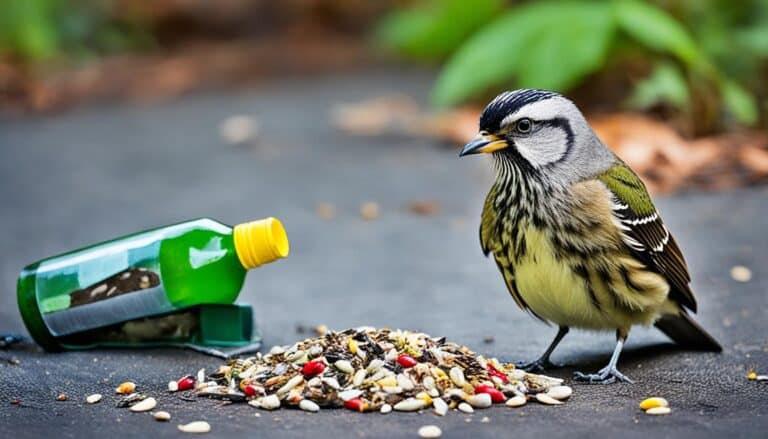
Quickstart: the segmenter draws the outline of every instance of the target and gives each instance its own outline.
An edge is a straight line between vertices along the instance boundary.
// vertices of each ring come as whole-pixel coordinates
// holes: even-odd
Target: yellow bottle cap
[[[272,217],[264,219],[235,225],[233,234],[235,250],[242,265],[247,269],[251,269],[287,256],[289,252],[289,243],[285,229],[278,219]]]

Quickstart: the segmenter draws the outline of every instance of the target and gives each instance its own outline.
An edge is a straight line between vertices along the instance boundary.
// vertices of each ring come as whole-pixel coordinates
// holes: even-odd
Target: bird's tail
[[[654,325],[663,332],[676,343],[686,348],[705,351],[721,352],[722,348],[720,344],[697,323],[696,323],[686,311],[682,310],[677,314],[667,314],[660,318]]]

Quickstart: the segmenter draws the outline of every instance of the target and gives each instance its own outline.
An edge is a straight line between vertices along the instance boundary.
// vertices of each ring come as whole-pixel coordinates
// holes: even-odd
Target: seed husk
[[[102,398],[102,395],[100,394],[93,394],[86,397],[86,402],[89,404],[94,404],[100,402]]]
[[[185,424],[178,425],[178,429],[183,432],[188,433],[207,433],[211,431],[211,427],[210,424],[204,421],[197,421]]]
[[[170,413],[169,413],[165,411],[158,411],[153,414],[154,419],[161,422],[165,422],[170,421],[171,417]]]
[[[653,407],[646,410],[645,413],[648,415],[666,415],[671,413],[671,409],[667,406],[659,406],[657,407]]]
[[[145,399],[131,406],[130,405],[130,410],[134,412],[144,412],[152,410],[156,407],[157,403],[154,397],[149,397]]]
[[[659,397],[652,397],[644,400],[639,404],[639,408],[643,410],[647,410],[652,408],[661,407],[667,407],[670,405],[666,399]]]
[[[438,426],[432,425],[427,425],[419,428],[418,433],[421,438],[439,438],[442,434],[442,430]]]

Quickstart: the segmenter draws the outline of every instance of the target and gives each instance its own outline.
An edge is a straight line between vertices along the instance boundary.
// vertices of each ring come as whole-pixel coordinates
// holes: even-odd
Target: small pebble
[[[168,421],[171,419],[171,414],[165,411],[157,411],[159,412],[155,412],[153,416],[155,420],[163,422]]]
[[[661,407],[667,407],[670,405],[666,399],[659,397],[652,397],[644,400],[639,404],[639,408],[643,410],[647,410],[652,408]]]
[[[670,413],[671,413],[671,409],[669,407],[665,406],[661,406],[657,407],[652,407],[644,412],[648,415],[666,415]]]
[[[459,410],[465,413],[472,413],[475,411],[474,410],[471,405],[465,402],[463,402],[458,405],[458,410]]]
[[[740,282],[748,282],[752,279],[752,274],[751,270],[747,267],[739,265],[732,267],[730,271],[731,276],[735,281]]]
[[[102,395],[100,394],[93,394],[86,397],[86,402],[89,404],[93,404],[97,403],[102,400]]]
[[[204,421],[197,421],[185,424],[178,425],[178,429],[183,432],[188,433],[207,433],[211,431],[211,427],[210,424]]]
[[[132,412],[144,412],[149,411],[155,408],[158,402],[153,397],[149,397],[129,407]]]
[[[442,431],[438,426],[432,425],[427,425],[419,428],[418,433],[421,438],[438,438],[442,435]]]
[[[527,399],[523,396],[519,395],[510,398],[506,401],[505,405],[511,407],[519,407],[524,405],[527,403]]]
[[[312,412],[318,412],[320,409],[319,405],[312,401],[307,399],[304,399],[300,401],[299,406],[300,409],[305,411]]]

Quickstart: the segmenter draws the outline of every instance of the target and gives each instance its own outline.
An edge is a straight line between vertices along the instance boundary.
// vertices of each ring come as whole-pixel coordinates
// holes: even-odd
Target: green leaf
[[[735,81],[728,79],[724,79],[720,85],[720,89],[726,110],[740,123],[748,125],[754,125],[758,119],[758,107],[756,98]]]
[[[632,107],[639,109],[647,109],[651,107],[662,103],[667,104],[679,109],[687,109],[690,105],[690,95],[685,76],[677,66],[671,63],[660,63],[654,69],[650,76],[637,84],[634,89],[627,103]]]
[[[670,15],[655,5],[637,0],[620,0],[615,2],[615,12],[620,28],[638,42],[653,50],[671,54],[692,67],[700,66],[706,63],[705,58],[703,54],[683,25]]]
[[[516,76],[521,86],[564,90],[573,86],[586,75],[599,69],[602,65],[615,27],[609,3],[585,1],[531,3],[516,7],[482,29],[465,43],[449,61],[438,78],[433,93],[433,101],[439,105],[450,105],[464,100],[493,86],[509,82]]]
[[[416,8],[394,12],[385,17],[377,30],[377,37],[387,45],[410,56],[425,59],[442,59],[457,48],[470,34],[493,18],[502,9],[503,0],[479,0],[475,1],[455,0],[433,0]]]

